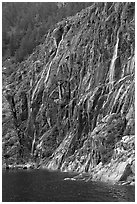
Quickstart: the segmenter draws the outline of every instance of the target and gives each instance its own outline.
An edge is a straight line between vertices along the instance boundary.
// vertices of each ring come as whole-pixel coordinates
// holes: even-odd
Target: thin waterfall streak
[[[34,137],[32,142],[31,155],[33,155],[34,151],[34,147],[36,140],[36,130],[34,133]]]
[[[119,42],[119,38],[117,35],[117,42],[114,49],[114,52],[110,67],[109,74],[109,82],[112,89],[114,78],[115,65],[115,61],[117,58],[118,46]]]
[[[116,94],[113,104],[115,104],[112,106],[111,113],[112,113],[113,108],[116,103],[118,99],[123,88],[123,84],[122,87],[121,85],[117,93]]]
[[[52,62],[52,60],[49,66],[49,68],[47,72],[46,79],[45,78],[44,85],[48,80],[51,68]]]
[[[32,101],[34,98],[34,96],[38,88],[38,87],[40,84],[43,78],[45,73],[45,68],[42,73],[41,77],[36,86],[36,87],[33,92],[32,97]],[[52,62],[52,60],[49,65],[49,68],[47,72],[46,78],[44,82],[45,84],[48,80],[51,68]]]
[[[35,89],[34,90],[32,94],[32,102],[34,98],[34,96],[35,94],[41,81],[42,81],[45,71],[45,68],[42,73],[41,77],[38,82]]]
[[[50,76],[51,67],[54,61],[57,57],[58,55],[60,45],[61,41],[58,46],[56,54],[53,60],[53,62],[51,60],[50,66],[49,64],[49,68],[47,72],[46,78],[44,82],[44,84],[48,82],[49,74]]]

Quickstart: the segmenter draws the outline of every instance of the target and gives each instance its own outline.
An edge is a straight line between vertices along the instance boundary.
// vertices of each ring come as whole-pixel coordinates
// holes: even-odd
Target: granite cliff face
[[[34,161],[38,163],[41,168],[48,168],[53,170],[70,171],[81,173],[78,179],[109,181],[113,183],[119,181],[133,184],[135,171],[135,132],[134,128],[135,124],[135,89],[134,85],[135,49],[135,29],[134,20],[135,4],[132,2],[128,3],[95,3],[90,7],[82,11],[73,17],[69,17],[56,25],[54,30],[50,30],[42,44],[38,46],[34,52],[30,57],[20,64],[16,65],[16,70],[4,78],[3,93],[3,100],[6,100],[3,110],[6,118],[11,118],[12,123],[3,134],[3,161],[11,161],[15,162],[11,152],[14,152],[14,157],[27,162],[30,158]],[[82,176],[86,174],[86,179]],[[5,70],[2,76],[5,76]],[[11,140],[12,145],[9,144]]]

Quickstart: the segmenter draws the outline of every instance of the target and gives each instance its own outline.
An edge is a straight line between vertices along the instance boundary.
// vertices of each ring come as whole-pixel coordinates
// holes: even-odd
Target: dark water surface
[[[45,170],[19,170],[17,171],[3,171],[2,176],[2,201],[5,202],[34,202],[51,202],[49,201],[56,202],[95,202],[118,202],[116,201],[123,202],[127,202],[134,201],[135,191],[133,186],[114,186],[98,182],[88,182],[80,181],[64,180],[64,178],[73,176],[67,173],[52,172]]]

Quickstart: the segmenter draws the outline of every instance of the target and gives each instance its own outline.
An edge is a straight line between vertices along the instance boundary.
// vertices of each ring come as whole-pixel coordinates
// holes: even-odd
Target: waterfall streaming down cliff
[[[18,80],[23,70],[25,69],[24,80],[16,84],[11,75],[10,82],[11,92],[15,92],[13,99],[6,97],[17,116],[16,121],[18,129],[23,133],[21,146],[23,150],[23,158],[29,158],[33,142],[35,137],[34,154],[34,161],[40,161],[41,168],[59,169],[62,171],[71,171],[81,173],[88,173],[89,179],[114,182],[123,181],[134,183],[134,166],[135,154],[134,150],[135,120],[135,107],[134,103],[135,99],[134,76],[135,62],[134,64],[135,36],[134,18],[135,4],[132,2],[126,3],[122,2],[118,3],[108,2],[107,3],[99,2],[88,8],[83,10],[74,16],[68,18],[58,23],[54,28],[64,28],[57,44],[53,43],[53,33],[51,29],[45,40],[28,59],[20,64],[17,72],[14,77]],[[30,78],[27,77],[28,71],[30,76],[35,75],[31,80],[34,86],[30,87]],[[36,67],[34,60],[35,59],[39,62]],[[22,90],[26,93],[24,95],[20,94]],[[29,107],[30,103],[31,99],[31,113]],[[131,170],[129,172],[129,165]]]
[[[117,58],[118,48],[119,40],[119,36],[118,38],[119,31],[117,34],[117,40],[116,44],[114,48],[113,56],[111,62],[109,70],[109,76],[110,90],[112,89],[113,85],[115,78],[114,80],[115,68],[115,62]]]

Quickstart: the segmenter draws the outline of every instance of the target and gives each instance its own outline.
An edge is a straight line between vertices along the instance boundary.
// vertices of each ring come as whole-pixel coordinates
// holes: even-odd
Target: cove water
[[[67,177],[71,177],[75,176],[67,173],[52,172],[45,170],[19,170],[13,171],[2,171],[2,201],[5,202],[135,202],[135,186],[127,186],[109,185],[104,183],[98,182],[86,182],[82,181],[64,180]]]

